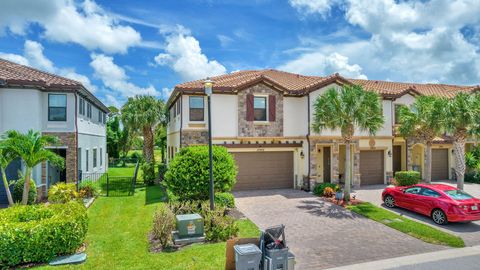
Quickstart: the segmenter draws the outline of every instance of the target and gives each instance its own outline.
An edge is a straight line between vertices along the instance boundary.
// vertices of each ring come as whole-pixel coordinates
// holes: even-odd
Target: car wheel
[[[395,206],[395,199],[390,195],[386,195],[384,199],[384,201],[385,205],[389,208],[394,208]]]
[[[441,210],[439,209],[435,209],[432,213],[432,219],[436,224],[443,225],[447,224],[448,222],[446,214]]]

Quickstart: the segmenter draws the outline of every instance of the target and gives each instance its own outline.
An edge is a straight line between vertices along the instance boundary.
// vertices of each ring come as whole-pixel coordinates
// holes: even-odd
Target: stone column
[[[413,149],[414,141],[411,139],[406,139],[406,147],[407,165],[407,170],[411,171],[413,168],[412,169],[413,153]]]
[[[316,145],[316,141],[314,140],[313,139],[310,143],[309,155],[310,161],[310,173],[309,178],[308,176],[310,190],[311,190],[315,187],[317,174],[317,154],[318,156]]]
[[[337,141],[335,141],[332,146],[332,150],[331,148],[332,154],[331,167],[332,173],[331,171],[332,175],[331,182],[334,183],[339,183],[339,145]]]
[[[361,176],[360,171],[360,151],[359,140],[355,140],[353,144],[354,145],[353,150],[353,170],[352,177],[354,189],[360,187]]]

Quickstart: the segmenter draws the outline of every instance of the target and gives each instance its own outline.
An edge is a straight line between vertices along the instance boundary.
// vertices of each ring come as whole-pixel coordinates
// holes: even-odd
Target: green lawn
[[[464,247],[465,245],[463,240],[459,237],[442,231],[425,224],[417,222],[376,206],[369,203],[363,203],[355,206],[348,206],[347,208],[357,213],[397,230],[429,243],[445,245],[453,247]]]
[[[81,265],[54,267],[45,266],[40,269],[223,269],[225,261],[225,243],[207,244],[196,244],[172,253],[149,253],[148,246],[147,233],[151,230],[153,213],[155,209],[165,198],[164,192],[157,186],[137,189],[133,197],[99,197],[88,211],[90,220],[89,225],[89,230],[86,241],[88,245],[87,250],[87,262]],[[238,221],[240,229],[239,237],[259,237],[259,232],[255,225],[247,220]]]
[[[159,149],[154,149],[154,153],[155,161],[158,162],[156,163],[161,162],[161,150]],[[143,150],[130,150],[127,155],[127,156],[131,156],[132,154],[136,152],[137,153],[141,155],[143,154],[142,151]]]

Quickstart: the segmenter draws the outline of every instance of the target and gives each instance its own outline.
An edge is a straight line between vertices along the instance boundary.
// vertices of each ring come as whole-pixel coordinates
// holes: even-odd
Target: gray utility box
[[[283,248],[281,249],[266,249],[265,252],[264,270],[285,270],[289,269],[288,267],[289,249],[287,248]]]
[[[262,256],[262,252],[256,245],[252,244],[246,244],[242,245],[234,245],[235,257],[235,264],[236,270],[260,270],[260,264]]]
[[[184,215],[176,215],[176,224],[177,230],[173,232],[173,240],[176,245],[180,245],[201,242],[205,242],[204,227],[204,221],[202,217],[198,214],[188,214]]]

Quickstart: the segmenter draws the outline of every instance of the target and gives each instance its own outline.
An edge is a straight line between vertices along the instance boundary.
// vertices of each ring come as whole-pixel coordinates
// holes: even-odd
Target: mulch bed
[[[351,199],[350,202],[347,202],[342,199],[343,200],[338,200],[334,198],[336,197],[319,197],[323,200],[340,206],[344,207],[352,205],[357,205],[363,203],[363,201],[356,199]]]

